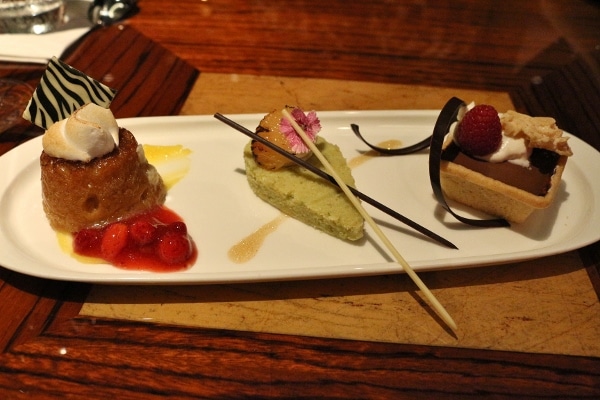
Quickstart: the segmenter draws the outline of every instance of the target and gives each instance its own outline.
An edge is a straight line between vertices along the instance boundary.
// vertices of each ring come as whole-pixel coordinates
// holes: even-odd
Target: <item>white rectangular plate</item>
[[[41,139],[34,139],[0,157],[0,265],[22,273],[45,278],[99,283],[156,284],[178,283],[187,284],[321,278],[397,273],[403,271],[384,251],[370,230],[366,228],[366,239],[353,244],[336,239],[289,218],[268,236],[256,256],[246,263],[236,264],[229,259],[228,252],[232,246],[279,215],[279,211],[257,198],[248,187],[243,171],[242,148],[250,139],[210,116],[137,118],[119,120],[119,125],[132,131],[140,143],[154,145],[182,145],[192,150],[190,171],[168,194],[166,205],[184,218],[199,249],[199,257],[194,266],[184,272],[164,273],[125,270],[103,264],[82,264],[60,250],[55,234],[48,225],[41,204],[39,156],[41,151]],[[551,208],[535,212],[526,223],[508,228],[475,228],[459,224],[435,203],[429,181],[427,151],[407,156],[373,158],[353,169],[358,189],[456,244],[460,250],[453,250],[435,243],[370,206],[364,205],[415,271],[437,270],[512,262],[551,255],[583,247],[600,239],[600,187],[593,173],[600,170],[600,153],[573,136],[569,141],[574,153],[567,165],[557,198]],[[414,143],[430,135],[439,111],[416,111],[320,112],[322,136],[339,145],[348,161],[368,150],[350,131],[351,122],[360,125],[362,133],[375,143],[396,138],[406,145]],[[263,115],[233,115],[228,117],[253,130]]]

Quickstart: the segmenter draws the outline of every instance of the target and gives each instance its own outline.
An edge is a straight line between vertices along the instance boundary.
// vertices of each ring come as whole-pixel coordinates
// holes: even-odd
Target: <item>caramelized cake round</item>
[[[43,202],[43,208],[53,229],[66,232],[76,232],[82,229],[109,223],[149,209],[155,206],[163,204],[166,196],[166,188],[160,176],[154,167],[148,163],[134,136],[127,129],[119,128],[119,146],[109,153],[85,163],[80,161],[72,161],[53,157],[42,151],[40,159]]]

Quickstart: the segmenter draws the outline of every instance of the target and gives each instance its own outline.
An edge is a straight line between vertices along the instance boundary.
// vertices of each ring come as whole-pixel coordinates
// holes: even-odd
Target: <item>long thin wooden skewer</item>
[[[289,120],[292,126],[298,134],[335,180],[338,185],[354,206],[371,227],[379,238],[401,266],[406,273],[421,290],[425,295],[441,318],[453,331],[457,331],[457,326],[454,320],[429,289],[414,271],[380,228],[374,221],[338,174],[336,171],[287,110],[285,108],[282,112],[284,117]]]

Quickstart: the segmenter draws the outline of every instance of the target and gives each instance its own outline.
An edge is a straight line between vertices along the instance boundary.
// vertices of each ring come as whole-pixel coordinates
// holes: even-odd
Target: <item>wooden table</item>
[[[170,398],[241,397],[345,398],[518,397],[597,398],[600,394],[600,347],[596,344],[600,326],[600,242],[579,250],[539,260],[484,268],[426,273],[421,276],[454,315],[460,315],[459,331],[453,336],[428,314],[417,292],[405,275],[321,281],[178,287],[128,287],[92,285],[32,278],[0,267],[0,398]],[[120,90],[112,109],[118,117],[185,114],[262,113],[289,101],[319,110],[366,109],[436,109],[452,95],[557,119],[560,126],[600,150],[600,8],[595,2],[525,1],[405,2],[287,1],[279,3],[139,0],[140,12],[122,25],[95,31],[63,59]],[[0,134],[0,155],[40,132],[24,123]],[[36,83],[44,66],[0,63],[0,74]]]

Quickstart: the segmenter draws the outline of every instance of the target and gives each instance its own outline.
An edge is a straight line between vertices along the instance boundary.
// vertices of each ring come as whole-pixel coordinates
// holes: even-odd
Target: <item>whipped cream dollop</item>
[[[476,158],[487,161],[487,162],[498,163],[506,161],[525,167],[530,167],[529,157],[532,150],[528,148],[524,138],[514,138],[506,136],[503,131],[501,144],[496,151],[484,156],[477,156]]]
[[[92,103],[89,103],[76,110],[72,115],[51,125],[42,137],[43,150],[49,155],[53,157],[74,161],[88,162],[95,158],[100,157],[111,152],[119,143],[119,127],[110,109],[105,108]]]

